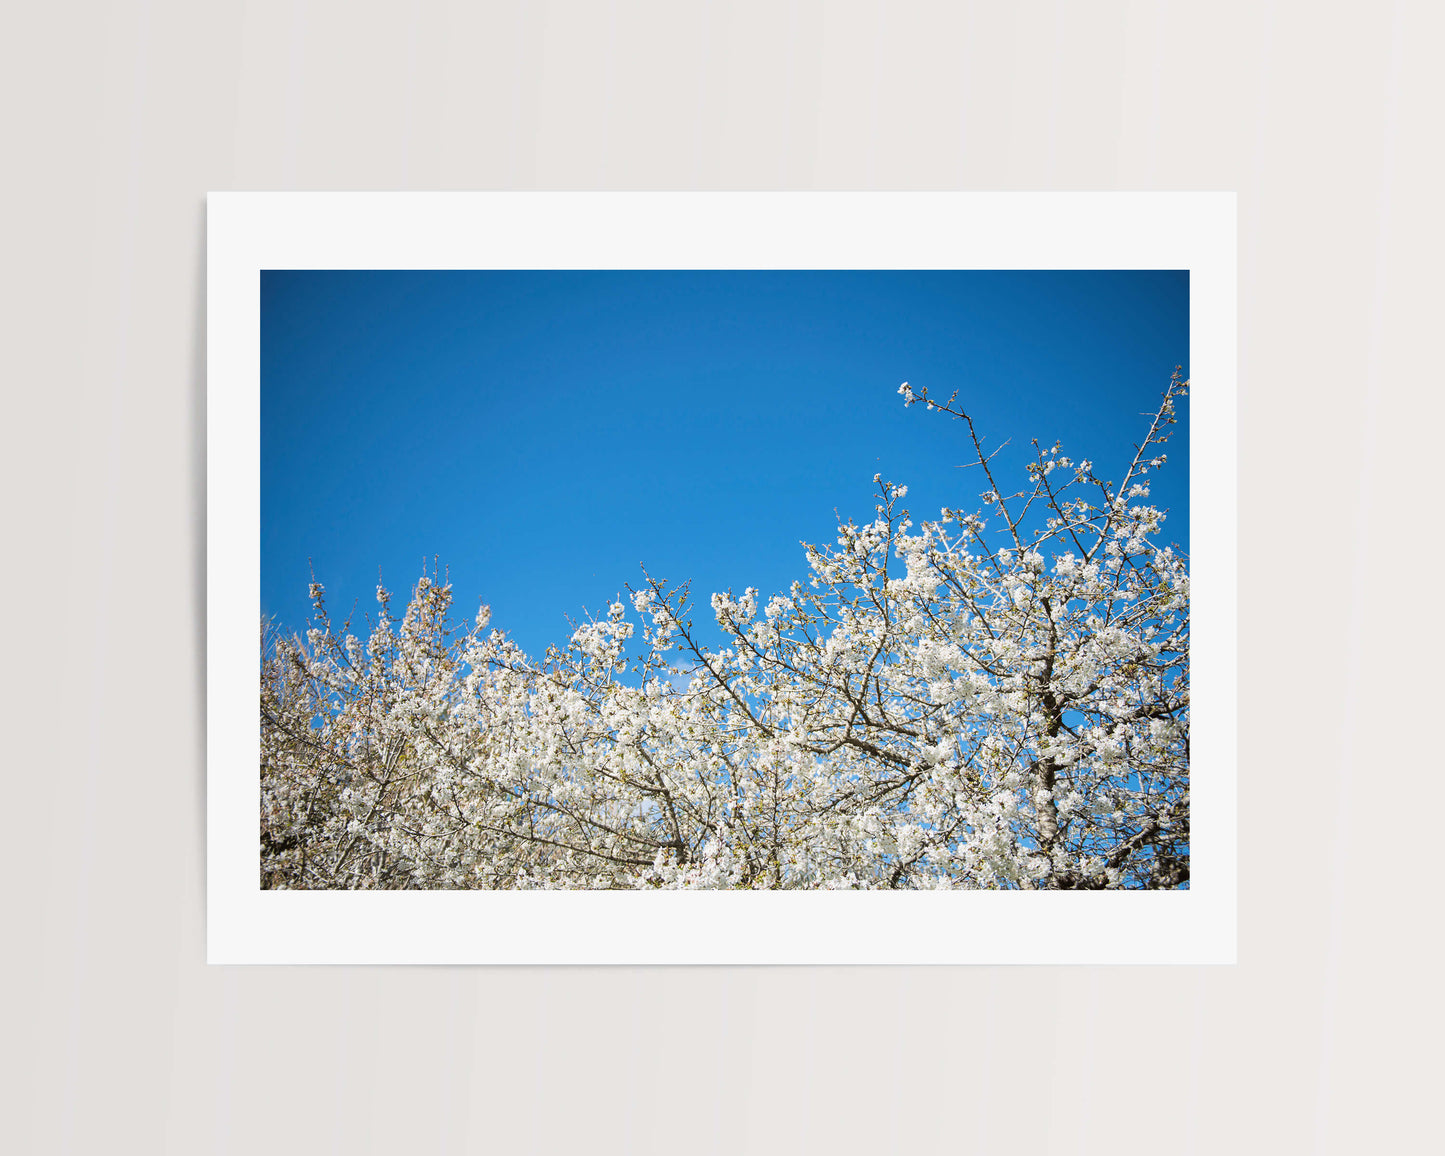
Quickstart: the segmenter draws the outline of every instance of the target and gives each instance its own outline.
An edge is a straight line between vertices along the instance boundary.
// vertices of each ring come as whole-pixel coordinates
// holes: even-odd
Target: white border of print
[[[212,193],[208,203],[208,959],[210,963],[665,964],[1234,963],[1236,955],[1236,231],[1233,193]],[[1188,892],[271,892],[258,889],[257,617],[259,598],[259,270],[270,268],[364,269],[591,268],[1019,269],[1180,268],[1190,269],[1192,654],[1192,882]]]

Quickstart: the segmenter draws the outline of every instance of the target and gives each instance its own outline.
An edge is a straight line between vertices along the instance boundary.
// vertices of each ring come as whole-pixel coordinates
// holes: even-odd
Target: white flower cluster
[[[264,886],[295,888],[1142,888],[1186,885],[1189,860],[1188,558],[1155,538],[1165,518],[1136,476],[1162,467],[1174,402],[1187,384],[1175,378],[1134,461],[1116,487],[1052,448],[1040,449],[1024,492],[1007,495],[990,474],[979,511],[952,510],[916,529],[900,506],[908,490],[878,480],[876,519],[840,525],[835,546],[807,547],[810,582],[764,600],[754,588],[709,599],[722,646],[708,646],[695,628],[685,590],[651,579],[534,663],[491,625],[486,606],[463,628],[450,620],[451,586],[424,574],[398,623],[383,588],[372,630],[363,640],[330,623],[320,583],[311,584],[315,621],[303,637],[261,636],[261,878]],[[928,399],[904,384],[904,403]]]

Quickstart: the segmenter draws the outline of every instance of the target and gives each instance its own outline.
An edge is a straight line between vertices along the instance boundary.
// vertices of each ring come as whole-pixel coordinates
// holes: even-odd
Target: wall
[[[1047,1153],[1394,1151],[1421,1141],[1440,1015],[1430,822],[1438,511],[1423,504],[1442,406],[1432,346],[1440,321],[1440,7],[1429,3],[996,4],[698,3],[156,3],[12,5],[0,74],[7,169],[0,310],[5,365],[3,714],[8,874],[0,1126],[11,1152],[586,1152],[955,1151]],[[204,192],[211,188],[1234,188],[1240,208],[1240,962],[1235,968],[767,970],[222,969],[203,965]]]

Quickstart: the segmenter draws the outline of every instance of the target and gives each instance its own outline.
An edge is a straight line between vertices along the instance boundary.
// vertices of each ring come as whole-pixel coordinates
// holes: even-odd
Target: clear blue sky
[[[461,615],[488,601],[496,625],[535,655],[568,636],[566,617],[598,612],[646,566],[654,576],[690,580],[705,612],[711,591],[756,586],[766,595],[807,577],[801,541],[832,542],[838,514],[871,519],[874,472],[907,486],[916,523],[946,504],[976,507],[980,471],[955,468],[971,458],[962,424],[901,403],[901,381],[944,397],[956,389],[990,444],[1012,437],[1003,471],[1021,483],[1022,449],[1036,436],[1118,480],[1175,364],[1188,368],[1188,272],[390,272],[269,271],[261,275],[261,609],[289,630],[305,625],[309,558],[338,619],[355,603],[371,612],[378,571],[401,607],[424,562],[435,554],[449,570]],[[1152,499],[1171,510],[1165,536],[1188,548],[1187,401]]]

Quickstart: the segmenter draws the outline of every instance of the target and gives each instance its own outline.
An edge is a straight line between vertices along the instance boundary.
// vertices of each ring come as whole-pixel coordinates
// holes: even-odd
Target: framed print
[[[1235,211],[1233,194],[693,193],[213,193],[208,206],[208,954],[212,963],[796,964],[1233,962],[1235,951]]]

